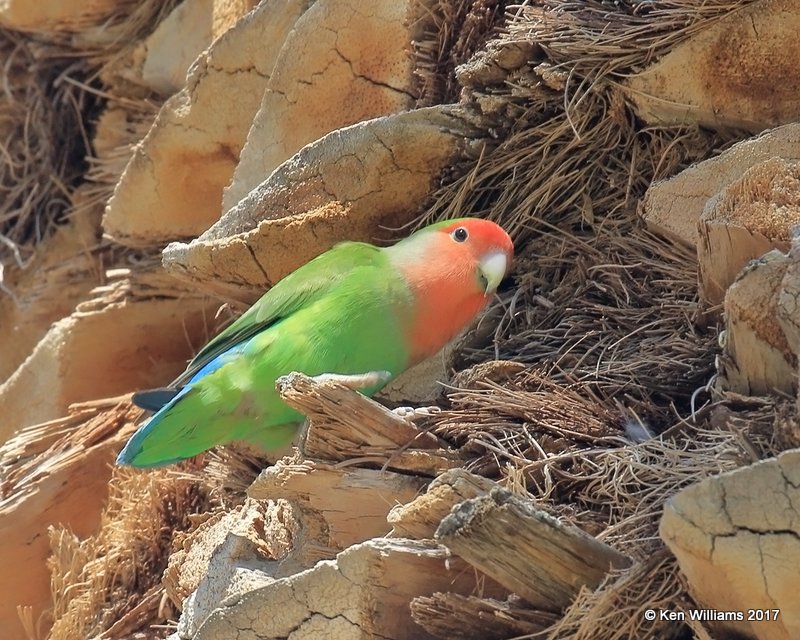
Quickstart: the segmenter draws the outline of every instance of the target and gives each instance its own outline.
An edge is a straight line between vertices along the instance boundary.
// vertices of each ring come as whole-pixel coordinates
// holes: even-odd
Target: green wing
[[[357,242],[343,242],[304,265],[281,280],[261,297],[254,305],[201,349],[189,364],[186,370],[172,384],[177,387],[184,385],[204,366],[223,353],[322,297],[353,269],[380,259],[381,250],[373,245]]]

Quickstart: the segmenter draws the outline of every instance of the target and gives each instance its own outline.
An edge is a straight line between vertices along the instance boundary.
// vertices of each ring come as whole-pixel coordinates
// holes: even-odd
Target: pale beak
[[[485,287],[485,293],[489,295],[494,293],[505,276],[508,265],[508,258],[506,253],[498,250],[490,252],[482,256],[479,261],[479,268]]]

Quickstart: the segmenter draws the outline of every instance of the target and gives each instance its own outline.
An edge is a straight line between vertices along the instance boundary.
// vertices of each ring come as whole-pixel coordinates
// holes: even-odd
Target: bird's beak
[[[497,250],[484,254],[479,261],[479,269],[482,276],[482,280],[485,284],[485,293],[489,295],[494,293],[505,276],[508,265],[508,258],[505,252]]]

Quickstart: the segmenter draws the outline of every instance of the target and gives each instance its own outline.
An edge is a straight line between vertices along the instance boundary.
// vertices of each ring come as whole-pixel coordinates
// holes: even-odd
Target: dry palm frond
[[[564,385],[581,385],[578,393],[602,403],[619,416],[619,405],[654,430],[672,423],[676,411],[689,412],[692,394],[712,377],[717,346],[715,328],[702,329],[695,324],[699,316],[696,282],[696,260],[693,252],[625,221],[607,220],[594,234],[551,230],[525,252],[515,288],[501,294],[500,307],[505,314],[495,332],[493,344],[465,345],[460,355],[460,367],[492,359],[511,360],[546,371],[549,379]]]
[[[0,447],[0,506],[14,502],[20,502],[36,490],[36,483],[46,476],[51,475],[79,460],[86,450],[116,435],[120,428],[141,417],[141,410],[130,405],[126,396],[71,405],[67,416],[41,424],[26,427],[15,434]]]
[[[506,601],[449,593],[435,593],[430,596],[420,596],[413,599],[410,605],[413,619],[433,636],[450,640],[491,640],[539,633],[557,620],[557,616],[550,612],[536,611],[529,610],[515,598]]]
[[[576,523],[637,560],[631,569],[610,576],[596,592],[584,591],[548,633],[551,638],[655,637],[668,629],[645,625],[642,608],[683,608],[692,604],[656,534],[665,500],[708,474],[729,470],[773,452],[772,424],[785,425],[777,442],[792,442],[797,430],[791,414],[776,419],[774,405],[730,409],[729,416],[708,410],[691,425],[681,423],[661,436],[637,444],[626,437],[626,423],[637,420],[656,433],[691,411],[691,397],[714,374],[716,332],[698,327],[695,253],[643,230],[635,220],[636,203],[651,183],[707,156],[736,137],[732,132],[642,125],[621,90],[620,83],[713,22],[747,4],[730,0],[598,1],[537,0],[512,7],[499,0],[439,0],[433,29],[416,48],[423,104],[462,97],[483,114],[496,143],[467,174],[450,181],[438,191],[426,219],[482,212],[503,224],[514,236],[518,255],[512,288],[500,294],[501,320],[492,344],[466,343],[457,364],[460,369],[496,358],[520,363],[504,381],[461,375],[462,387],[449,395],[450,407],[431,419],[435,432],[473,452],[472,468],[497,475],[562,517]],[[210,475],[204,478],[194,469],[143,474],[116,470],[111,499],[99,535],[81,542],[63,529],[53,532],[56,620],[53,637],[116,636],[164,619],[157,609],[160,575],[173,542],[172,529],[191,528],[193,512],[236,504],[259,460],[224,452],[208,455]],[[142,136],[158,106],[158,97],[132,91],[100,96],[118,101],[118,134],[90,163],[89,179],[96,184],[89,200],[104,201],[127,159],[131,145]],[[108,77],[125,54],[121,34],[141,34],[160,9],[150,0],[129,24],[119,21],[109,33],[83,33],[81,41]],[[498,79],[495,62],[521,42],[529,58]],[[524,621],[529,612],[491,605],[511,619]],[[436,624],[460,608],[435,607]],[[491,38],[477,63],[462,65]]]
[[[611,574],[596,590],[583,590],[561,618],[544,633],[521,637],[613,640],[634,637],[672,638],[679,628],[659,620],[646,621],[644,609],[688,610],[696,607],[678,573],[677,563],[658,536],[658,527],[665,503],[679,491],[712,475],[732,470],[777,453],[776,440],[770,428],[777,419],[785,419],[785,407],[776,401],[752,400],[735,412],[723,403],[706,411],[699,427],[680,422],[662,436],[638,444],[621,439],[587,443],[585,438],[562,437],[563,451],[542,449],[538,458],[520,450],[519,442],[530,441],[535,424],[503,425],[502,434],[490,439],[485,433],[500,425],[481,424],[471,442],[484,446],[484,458],[492,455],[510,482],[540,506],[591,533],[637,561],[630,569]],[[464,430],[465,424],[451,423],[453,412],[441,414],[445,421],[438,426],[438,431]],[[552,393],[553,404],[581,402],[567,393]],[[555,407],[550,418],[555,420],[573,409],[563,406]],[[460,413],[460,419],[482,419],[480,410]],[[459,400],[470,392],[459,392]],[[527,406],[526,411],[535,411],[537,407]],[[527,618],[519,614],[520,623]],[[507,612],[513,618],[517,612]]]
[[[20,268],[26,267],[35,247],[72,213],[74,192],[84,178],[87,156],[91,155],[91,120],[100,101],[112,96],[100,88],[99,72],[127,54],[177,4],[177,0],[135,2],[129,1],[116,4],[111,14],[103,19],[76,12],[73,22],[56,25],[42,25],[40,29],[24,34],[0,28],[0,218],[0,290],[3,290],[3,267],[13,264]],[[79,207],[83,210],[105,200],[110,194],[108,173],[117,177],[121,173],[119,151],[111,151],[107,163],[88,177],[96,182],[102,176],[104,188],[80,199]],[[136,115],[142,111],[152,120],[152,96],[139,94],[133,99],[117,96],[128,107],[134,102],[134,135],[141,137],[141,128],[136,126]]]
[[[54,226],[61,221],[70,204],[70,190],[80,176],[83,155],[86,151],[86,142],[82,135],[81,98],[58,81],[61,75],[68,72],[65,61],[39,57],[36,45],[13,32],[0,29],[0,81],[0,213],[0,264],[15,264],[22,269],[32,254],[32,247],[49,234]],[[68,61],[76,68],[81,64]]]
[[[53,640],[92,637],[121,638],[151,625],[166,622],[175,612],[161,609],[165,600],[161,579],[177,533],[194,527],[193,514],[209,511],[211,506],[205,493],[197,483],[168,470],[142,472],[116,467],[110,485],[109,503],[102,516],[99,533],[82,541],[63,528],[51,529],[52,554],[50,565],[53,577],[54,624],[49,637]]]
[[[455,76],[455,68],[465,62],[483,46],[489,38],[493,36],[503,20],[505,0],[437,0],[428,9],[429,25],[421,38],[414,42],[415,72],[419,86],[417,106],[421,107],[457,101],[460,89]]]
[[[542,228],[537,223],[591,226],[594,218],[632,209],[652,180],[669,176],[688,163],[700,160],[734,137],[730,132],[707,132],[694,127],[643,127],[617,84],[627,76],[636,73],[678,44],[744,4],[729,1],[678,0],[660,3],[541,0],[528,4],[508,7],[504,33],[494,44],[501,51],[505,43],[528,43],[539,55],[522,68],[510,71],[502,82],[491,74],[462,72],[465,95],[484,112],[487,96],[494,112],[505,115],[491,122],[501,140],[472,171],[442,188],[425,219],[448,217],[467,211],[487,211],[491,217],[506,226],[521,248]]]
[[[583,589],[561,619],[549,629],[546,635],[536,636],[550,640],[588,640],[598,638],[605,640],[621,640],[631,638],[675,638],[676,625],[659,620],[648,621],[644,614],[646,609],[685,610],[693,607],[681,584],[675,559],[665,549],[658,549],[641,563],[621,573],[613,573],[594,591]]]

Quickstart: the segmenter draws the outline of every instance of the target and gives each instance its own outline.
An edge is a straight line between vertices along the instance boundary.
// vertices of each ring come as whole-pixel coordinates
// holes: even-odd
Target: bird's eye
[[[460,243],[466,241],[468,237],[468,233],[466,228],[462,227],[459,227],[452,232],[452,236],[455,241]]]

